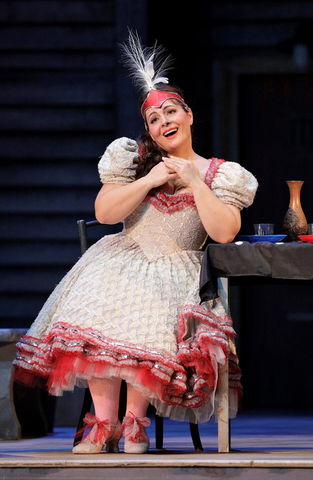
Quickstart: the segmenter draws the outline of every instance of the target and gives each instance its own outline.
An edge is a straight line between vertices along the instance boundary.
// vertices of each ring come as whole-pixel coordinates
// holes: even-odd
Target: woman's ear
[[[190,125],[194,124],[193,123],[193,114],[191,109],[189,109],[187,113],[187,114],[189,117],[190,121]]]

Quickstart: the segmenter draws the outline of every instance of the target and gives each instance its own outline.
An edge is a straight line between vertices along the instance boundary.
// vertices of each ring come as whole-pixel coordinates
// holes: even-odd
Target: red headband
[[[145,112],[148,108],[160,108],[164,102],[168,99],[174,98],[180,101],[183,105],[186,110],[189,110],[189,108],[182,97],[179,95],[173,92],[168,92],[151,89],[146,99],[141,108],[141,113],[144,118]]]

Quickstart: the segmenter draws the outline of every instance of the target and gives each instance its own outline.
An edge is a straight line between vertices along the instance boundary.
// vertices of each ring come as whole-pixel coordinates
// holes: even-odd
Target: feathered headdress
[[[156,85],[160,83],[169,84],[169,79],[165,76],[173,63],[173,59],[171,55],[164,56],[166,51],[162,46],[158,46],[156,41],[152,48],[143,48],[137,32],[135,33],[129,31],[128,43],[121,45],[123,53],[122,60],[124,64],[129,70],[134,83],[140,90],[147,94],[146,99],[142,106],[141,111],[143,117],[147,108],[156,107],[160,107],[164,101],[170,98],[175,98],[182,102],[186,109],[189,109],[184,100],[176,93],[157,90]]]
[[[157,46],[157,41],[152,48],[146,48],[142,47],[139,37],[137,32],[129,31],[128,44],[125,43],[121,45],[123,53],[122,59],[124,66],[128,68],[135,85],[142,91],[147,93],[154,88],[157,83],[169,83],[168,79],[165,75],[171,67],[173,62],[171,55],[164,57],[165,53],[165,49],[161,46]]]

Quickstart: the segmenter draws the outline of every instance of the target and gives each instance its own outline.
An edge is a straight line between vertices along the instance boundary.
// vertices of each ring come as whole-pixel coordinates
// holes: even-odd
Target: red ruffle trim
[[[169,195],[159,189],[157,189],[155,194],[151,195],[147,195],[144,201],[149,203],[153,205],[157,210],[163,213],[171,213],[182,210],[187,207],[190,206],[196,210],[196,206],[192,192],[177,193],[173,195]],[[210,188],[213,180],[221,164],[225,162],[225,160],[216,158],[212,158],[209,166],[206,172],[205,177],[205,182]]]
[[[225,360],[229,358],[229,387],[237,390],[239,397],[242,393],[241,380],[241,371],[239,365],[238,357],[231,353],[229,346],[229,339],[233,339],[236,335],[232,325],[232,319],[227,316],[217,316],[213,311],[209,310],[203,305],[186,305],[181,307],[178,328],[178,353],[177,357],[180,363],[184,365],[192,374],[193,378],[189,378],[189,383],[194,386],[195,391],[205,391],[207,387],[214,389],[217,383],[218,371],[215,366],[216,362],[212,361],[212,355],[214,355],[214,347],[220,347],[225,355]]]
[[[169,405],[177,405],[187,408],[197,408],[207,403],[215,389],[218,373],[215,360],[211,358],[212,348],[220,347],[233,365],[230,377],[230,387],[240,391],[240,371],[237,359],[229,354],[228,338],[235,335],[229,317],[218,317],[202,306],[187,305],[181,308],[178,329],[178,355],[174,357],[163,351],[150,350],[144,346],[128,344],[104,337],[101,333],[89,328],[84,329],[63,323],[55,324],[51,331],[41,339],[25,336],[17,345],[18,355],[14,363],[16,370],[14,380],[33,387],[41,379],[45,379],[48,391],[52,394],[60,394],[62,390],[73,390],[77,379],[90,379],[93,375],[100,378],[113,373],[123,378],[123,371],[131,372],[137,383],[149,389],[152,395]],[[195,334],[190,332],[196,323]]]

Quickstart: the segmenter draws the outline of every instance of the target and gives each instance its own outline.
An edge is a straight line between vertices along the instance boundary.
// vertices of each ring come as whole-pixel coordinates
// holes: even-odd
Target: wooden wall
[[[93,0],[84,1],[66,0],[59,2],[50,0],[20,1],[0,1],[0,151],[1,163],[0,186],[0,263],[2,272],[0,278],[0,327],[27,327],[32,322],[47,296],[79,256],[79,248],[76,221],[81,218],[93,219],[93,203],[100,186],[97,170],[97,162],[107,145],[120,134],[136,136],[139,132],[139,117],[135,108],[137,96],[118,61],[119,53],[118,44],[127,38],[127,26],[138,29],[144,37],[146,25],[145,1]]]

